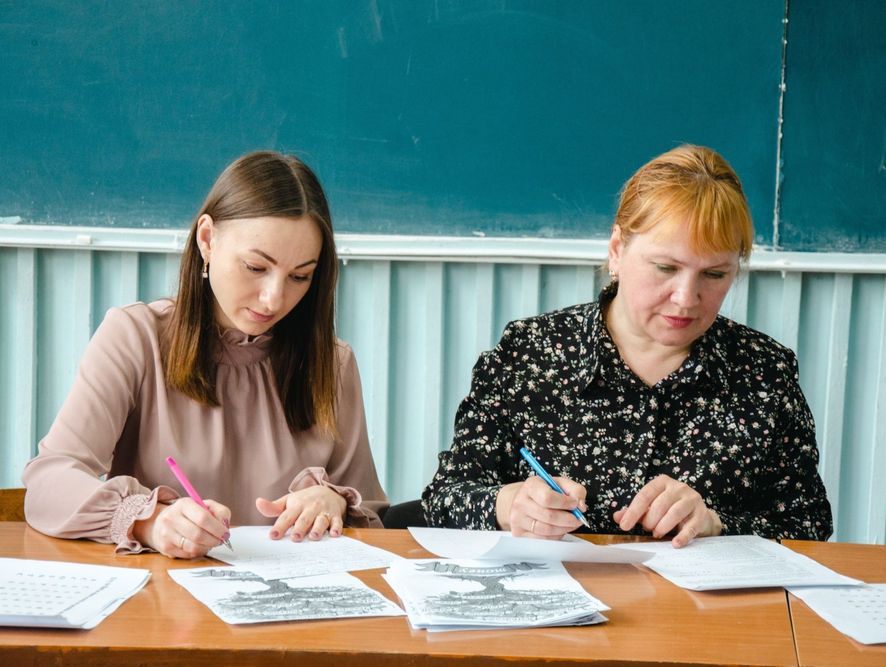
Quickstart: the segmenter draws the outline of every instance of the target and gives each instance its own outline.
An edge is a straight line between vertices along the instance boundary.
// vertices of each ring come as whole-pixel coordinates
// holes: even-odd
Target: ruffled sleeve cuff
[[[124,497],[112,516],[108,538],[110,542],[116,545],[115,551],[119,554],[136,554],[150,549],[133,538],[131,533],[135,521],[147,519],[152,516],[156,508],[157,503],[168,503],[176,500],[179,496],[172,488],[160,485],[149,494],[132,494]]]
[[[375,513],[362,506],[362,496],[355,488],[336,485],[330,482],[327,472],[323,467],[316,466],[306,468],[297,475],[289,486],[290,493],[314,486],[321,485],[333,490],[345,499],[347,503],[345,526],[362,528],[371,527],[381,527],[381,523]]]

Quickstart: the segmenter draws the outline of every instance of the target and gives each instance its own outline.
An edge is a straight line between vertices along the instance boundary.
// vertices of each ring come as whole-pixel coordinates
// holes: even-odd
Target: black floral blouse
[[[692,486],[721,519],[725,534],[755,534],[766,537],[826,540],[832,532],[831,509],[816,467],[818,459],[813,418],[798,383],[796,355],[769,337],[721,316],[697,342],[680,368],[650,388],[621,359],[605,325],[600,304],[615,297],[617,283],[604,288],[599,301],[508,324],[496,349],[482,354],[474,368],[471,390],[458,409],[452,448],[439,454],[439,468],[421,500],[428,525],[477,529],[496,529],[495,504],[500,486],[527,478],[532,472],[518,452],[525,445],[552,475],[568,477],[587,486],[588,519],[595,533],[621,533],[611,516],[615,510],[627,506],[642,486],[661,473]]]

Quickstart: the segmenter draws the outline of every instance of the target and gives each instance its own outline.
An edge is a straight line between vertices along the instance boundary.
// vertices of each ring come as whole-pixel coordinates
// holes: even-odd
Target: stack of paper
[[[637,549],[656,554],[645,565],[678,586],[697,591],[768,587],[858,585],[863,582],[839,574],[809,558],[776,543],[754,535],[700,537],[681,549],[674,549],[670,542],[652,542],[620,545],[623,550]]]
[[[600,612],[609,609],[603,602],[589,594],[563,567],[562,562],[641,563],[652,556],[641,551],[599,546],[568,535],[556,541],[516,537],[505,531],[456,530],[437,528],[410,528],[410,533],[426,550],[449,560],[396,561],[384,577],[402,600],[412,626],[432,631],[479,628],[507,628],[596,624],[607,620]]]
[[[625,545],[613,546],[599,546],[571,535],[565,535],[561,540],[548,540],[524,537],[516,537],[506,531],[463,530],[440,528],[423,528],[413,527],[408,529],[415,540],[428,551],[440,557],[499,560],[524,559],[565,562],[634,563],[643,563],[654,555],[643,550],[644,544],[637,544],[635,549],[623,549]]]
[[[170,570],[168,574],[227,624],[238,624],[317,619],[381,616],[398,616],[404,613],[398,606],[351,575],[342,573],[278,579],[266,579],[247,569],[234,567],[210,567],[206,568]]]
[[[586,592],[579,583],[568,574],[560,562],[507,561],[453,559],[448,560],[399,561],[387,570],[385,578],[401,599],[413,627],[432,631],[486,628],[512,628],[567,625],[588,625],[608,620],[598,612],[609,609],[606,605]]]
[[[651,556],[641,551],[602,547],[568,536],[559,542],[515,537],[503,532],[436,529],[410,529],[420,544],[433,553],[462,560],[416,562],[345,537],[295,543],[287,539],[270,541],[267,526],[251,526],[232,529],[233,552],[222,546],[209,551],[210,556],[234,565],[229,568],[220,567],[169,571],[170,576],[227,623],[241,623],[360,616],[402,615],[404,611],[344,571],[389,566],[386,577],[406,605],[413,625],[431,630],[476,627],[519,627],[590,624],[607,620],[598,612],[609,608],[585,591],[565,570],[560,561],[640,563]]]
[[[294,542],[289,539],[270,540],[268,526],[241,526],[231,530],[232,551],[223,546],[212,549],[208,555],[235,566],[170,570],[169,575],[222,620],[232,624],[318,619],[404,615],[399,607],[346,572],[384,567],[401,558],[396,554],[344,537]]]
[[[93,628],[145,585],[150,575],[149,570],[52,561],[0,558],[0,625],[9,626],[88,629]]]

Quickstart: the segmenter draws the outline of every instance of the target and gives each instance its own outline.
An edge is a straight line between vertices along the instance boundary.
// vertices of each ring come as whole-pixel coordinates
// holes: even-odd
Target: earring
[[[209,267],[209,265],[208,261],[205,261],[203,266],[202,273],[201,275],[203,279],[207,279],[209,275],[208,271]]]
[[[615,270],[611,269],[609,271],[609,276],[611,281],[616,281],[617,279],[617,274]]]

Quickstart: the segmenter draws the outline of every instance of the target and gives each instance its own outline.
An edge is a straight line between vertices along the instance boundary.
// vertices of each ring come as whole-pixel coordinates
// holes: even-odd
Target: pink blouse
[[[338,434],[335,438],[314,428],[291,434],[276,388],[269,357],[270,333],[250,340],[241,331],[224,330],[218,352],[217,387],[220,407],[205,406],[165,385],[158,334],[173,312],[170,299],[110,309],[86,349],[70,393],[45,438],[39,443],[38,454],[24,469],[26,519],[32,527],[51,536],[88,539],[116,544],[119,552],[138,552],[145,548],[130,535],[134,521],[151,517],[158,501],[168,502],[185,494],[164,461],[173,455],[204,499],[213,499],[231,508],[233,525],[272,524],[255,507],[256,497],[274,499],[309,485],[324,484],[336,490],[348,500],[347,525],[381,527],[376,511],[389,504],[376,475],[368,440],[360,379],[353,352],[345,342],[337,341],[339,377],[336,411]]]

